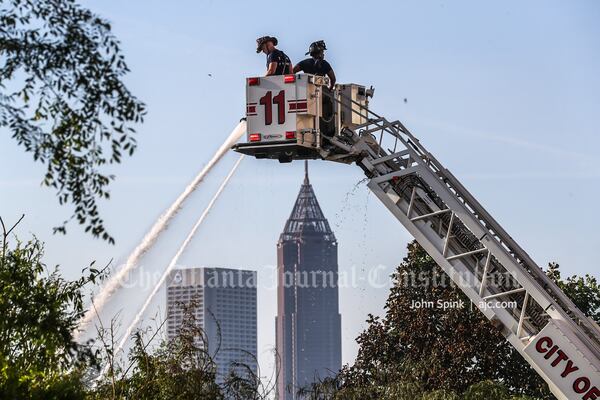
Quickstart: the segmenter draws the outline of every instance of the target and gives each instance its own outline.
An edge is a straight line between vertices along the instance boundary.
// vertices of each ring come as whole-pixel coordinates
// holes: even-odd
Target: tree
[[[444,390],[467,396],[469,390],[473,393],[483,390],[506,390],[506,396],[526,395],[543,399],[553,399],[546,384],[481,313],[475,307],[471,308],[469,299],[455,286],[449,284],[450,280],[436,263],[415,241],[408,245],[408,254],[393,276],[395,284],[391,291],[385,307],[386,313],[384,318],[369,316],[368,327],[357,339],[360,346],[358,355],[354,365],[345,367],[342,372],[343,390],[357,390],[372,387],[389,387],[397,382],[417,382],[424,391]],[[597,320],[600,303],[600,290],[594,277],[572,277],[561,281],[557,264],[551,264],[548,273],[585,313]],[[446,309],[436,308],[413,308],[413,302],[426,301],[463,301],[464,307]],[[489,379],[502,384],[503,389],[487,387],[482,388],[472,387]],[[470,398],[485,398],[473,394]]]
[[[104,272],[90,267],[81,279],[74,281],[67,281],[61,278],[56,269],[49,273],[42,261],[43,244],[34,238],[27,242],[18,241],[11,247],[8,240],[15,227],[7,228],[0,217],[2,231],[0,261],[0,342],[0,398],[67,399],[83,398],[86,392],[81,384],[81,377],[85,369],[97,367],[96,354],[88,344],[79,345],[73,338],[73,332],[84,311],[82,290],[87,285],[96,281]]]
[[[83,277],[74,281],[63,280],[56,268],[49,271],[43,262],[44,246],[36,237],[25,243],[16,239],[13,245],[9,240],[19,222],[8,228],[0,217],[0,323],[0,399],[78,399],[141,399],[152,400],[182,398],[260,400],[268,398],[274,387],[264,386],[252,369],[242,364],[231,365],[231,374],[217,383],[215,354],[209,354],[206,335],[195,320],[196,305],[184,305],[183,327],[175,338],[161,342],[151,351],[150,344],[162,329],[162,323],[148,340],[145,335],[148,329],[134,333],[134,347],[128,353],[128,363],[122,366],[114,352],[115,327],[112,321],[109,332],[99,331],[100,346],[93,342],[79,343],[73,337],[84,311],[84,288],[107,276],[106,268],[98,270],[91,265],[83,271]],[[103,378],[96,381],[101,368],[108,364],[109,368]]]
[[[112,35],[110,23],[70,0],[0,0],[0,128],[7,128],[17,143],[34,156],[34,160],[45,164],[46,168],[43,184],[56,190],[60,204],[70,203],[74,205],[73,218],[86,227],[86,232],[110,242],[114,242],[99,214],[97,199],[109,197],[108,184],[113,177],[102,171],[108,163],[121,163],[123,153],[131,156],[136,148],[133,124],[141,122],[145,113],[145,106],[129,92],[122,79],[129,70],[120,49],[118,40]],[[64,233],[66,229],[66,221],[53,230]]]
[[[87,393],[90,399],[139,399],[144,400],[181,399],[208,399],[263,400],[268,398],[274,387],[270,385],[263,385],[256,373],[248,366],[241,363],[236,363],[229,366],[229,375],[217,378],[217,366],[215,359],[220,349],[220,344],[216,346],[215,354],[209,353],[208,337],[200,326],[196,316],[198,306],[197,299],[180,305],[183,313],[181,326],[174,337],[160,342],[153,351],[149,350],[153,341],[164,325],[164,320],[154,331],[147,328],[136,332],[133,336],[134,345],[128,354],[128,363],[121,366],[117,355],[113,358],[113,324],[106,331],[100,330],[100,337],[108,363],[107,373],[98,381],[98,385]]]
[[[409,381],[399,379],[382,385],[376,379],[370,384],[359,387],[342,384],[341,375],[332,380],[325,380],[315,383],[299,392],[300,398],[308,400],[353,400],[357,399],[366,400],[534,400],[528,396],[511,395],[505,386],[499,383],[488,380],[476,383],[468,387],[462,396],[451,390],[441,389],[426,391],[419,382]]]
[[[559,265],[555,263],[550,263],[549,268],[547,272],[548,276],[556,282],[560,288],[575,304],[585,315],[591,318],[596,322],[600,322],[600,288],[596,278],[588,274],[582,277],[578,276],[572,276],[562,280]]]
[[[216,382],[216,366],[213,359],[206,350],[204,333],[196,322],[192,306],[185,309],[182,326],[178,335],[171,340],[163,341],[154,352],[149,352],[150,344],[162,327],[162,323],[154,334],[148,330],[136,332],[133,337],[134,345],[129,353],[129,362],[123,367],[113,358],[109,358],[109,368],[97,387],[90,392],[90,398],[95,399],[139,399],[146,400],[179,398],[183,399],[208,398],[217,400],[223,398],[221,389]],[[112,356],[112,341],[105,340],[106,332],[100,332],[100,337],[107,355]],[[145,341],[145,336],[149,331],[151,334],[149,339]]]

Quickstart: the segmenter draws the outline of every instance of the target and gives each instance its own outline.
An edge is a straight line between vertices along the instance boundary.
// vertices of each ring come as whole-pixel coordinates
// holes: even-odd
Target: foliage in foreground
[[[324,381],[314,385],[308,390],[302,391],[306,400],[377,400],[535,400],[531,397],[510,395],[506,387],[499,383],[488,380],[471,385],[464,393],[459,394],[451,390],[424,390],[421,384],[415,382],[401,381],[390,382],[386,385],[357,387],[344,386],[336,379]]]
[[[123,155],[132,155],[136,147],[133,125],[142,121],[146,107],[128,91],[123,79],[128,70],[117,39],[112,35],[110,23],[71,0],[36,1],[16,0],[0,0],[0,130],[7,130],[21,147],[46,166],[43,184],[56,190],[60,204],[71,203],[75,206],[73,217],[94,236],[113,242],[99,214],[97,199],[109,197],[108,184],[112,177],[103,172],[107,163],[120,163]],[[64,233],[66,222],[54,230]]]
[[[90,399],[136,399],[155,400],[162,399],[224,399],[257,400],[267,398],[273,387],[264,387],[256,372],[244,365],[231,366],[230,374],[225,377],[217,377],[216,372],[215,354],[209,354],[207,337],[196,321],[195,314],[195,303],[183,305],[183,320],[181,328],[176,337],[170,340],[163,340],[153,352],[149,350],[151,342],[159,331],[160,326],[155,333],[138,331],[134,336],[134,345],[129,354],[129,362],[124,366],[113,359],[109,360],[109,369],[97,387],[88,393]],[[111,354],[112,343],[104,338],[113,336],[101,333],[101,340],[105,347],[105,354]]]
[[[261,381],[258,374],[237,365],[229,376],[217,379],[214,355],[207,352],[206,338],[195,322],[192,307],[187,309],[180,335],[153,347],[150,345],[159,329],[148,339],[147,332],[137,332],[126,362],[120,365],[114,353],[114,335],[100,331],[100,347],[75,342],[73,332],[83,313],[83,288],[103,276],[103,272],[90,268],[81,279],[72,282],[66,281],[54,270],[49,273],[42,261],[43,245],[35,238],[27,242],[8,243],[10,229],[3,227],[0,260],[0,361],[0,398],[63,399],[224,399],[268,399],[275,386]],[[431,292],[397,284],[390,293],[384,318],[370,317],[369,328],[358,337],[360,348],[355,364],[344,368],[339,375],[302,390],[306,399],[333,400],[361,399],[484,400],[546,399],[551,398],[544,383],[478,312],[467,307],[446,310],[432,309],[412,309],[408,306],[413,299],[423,298],[454,300],[463,295],[454,287],[439,285]],[[585,313],[597,319],[600,293],[596,280],[590,276],[561,279],[557,265],[552,265],[549,273]],[[417,244],[409,246],[409,255],[398,269],[395,280],[399,283],[401,274],[414,270],[434,272],[438,268]],[[109,366],[104,377],[93,386],[91,378],[98,375],[100,365]]]
[[[91,268],[85,272],[83,277],[75,281],[65,281],[55,269],[48,274],[42,259],[44,249],[42,243],[35,238],[27,242],[18,242],[13,246],[9,246],[8,239],[12,228],[7,228],[0,218],[3,231],[0,246],[0,356],[0,398],[9,399],[81,398],[85,391],[81,381],[84,371],[97,365],[96,355],[88,344],[80,345],[73,339],[73,332],[84,311],[82,289],[89,283],[94,283],[102,272]]]
[[[540,399],[553,399],[546,384],[520,355],[476,308],[471,309],[469,300],[459,289],[449,284],[449,279],[437,265],[417,243],[413,242],[408,247],[408,254],[393,276],[395,283],[386,302],[386,315],[382,318],[369,316],[368,327],[358,338],[359,352],[354,365],[344,367],[340,379],[342,393],[360,393],[361,398],[381,398],[397,389],[399,385],[415,385],[427,393],[437,390],[441,390],[475,399],[480,390],[492,390],[487,398],[504,398],[508,396],[529,396]],[[595,278],[590,276],[561,279],[558,264],[551,264],[548,273],[585,314],[599,321],[600,299],[600,289]],[[465,306],[447,309],[435,308],[413,308],[412,303],[420,300],[431,301],[463,301]],[[496,386],[483,383],[490,380],[501,383]]]
[[[185,322],[179,335],[172,340],[164,341],[151,350],[150,343],[158,331],[146,342],[144,332],[136,332],[134,345],[128,354],[129,361],[122,366],[114,352],[114,332],[100,332],[99,347],[90,342],[82,345],[75,342],[74,333],[84,311],[83,291],[88,284],[92,284],[104,276],[104,270],[99,271],[90,267],[82,278],[75,281],[65,281],[54,268],[50,273],[43,263],[43,244],[35,238],[27,242],[8,243],[13,228],[6,228],[0,217],[3,232],[0,244],[0,319],[0,399],[199,399],[265,399],[270,391],[251,370],[239,364],[235,368],[238,372],[217,381],[214,355],[207,352],[206,338],[195,320],[192,306],[185,309]],[[96,380],[102,366],[111,366],[102,379]]]

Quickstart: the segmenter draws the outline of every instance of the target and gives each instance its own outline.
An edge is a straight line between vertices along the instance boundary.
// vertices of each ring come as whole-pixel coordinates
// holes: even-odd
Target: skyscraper
[[[279,400],[298,399],[297,390],[325,377],[335,375],[341,367],[341,317],[339,313],[337,277],[338,272],[337,255],[337,241],[320,207],[309,180],[307,164],[305,164],[305,177],[291,214],[277,244],[278,264],[278,308],[276,320],[276,346],[279,368],[277,394]]]
[[[234,362],[248,366],[256,375],[257,369],[257,306],[256,271],[216,268],[201,268],[178,269],[171,272],[167,281],[167,335],[170,340],[176,336],[183,322],[185,305],[191,306],[196,321],[206,334],[208,349],[211,355],[216,353],[215,360],[217,367],[217,380],[221,381],[229,372]],[[238,373],[247,373],[246,369],[242,366],[233,369]]]

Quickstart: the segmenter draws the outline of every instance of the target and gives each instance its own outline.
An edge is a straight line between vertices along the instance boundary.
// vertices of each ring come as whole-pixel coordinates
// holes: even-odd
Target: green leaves
[[[108,186],[111,178],[102,171],[106,164],[121,162],[124,154],[131,156],[137,147],[134,125],[142,122],[146,112],[144,104],[129,92],[122,79],[129,70],[120,49],[119,42],[111,33],[109,23],[70,0],[37,1],[13,0],[0,2],[0,128],[7,128],[19,145],[32,154],[34,160],[45,164],[47,169],[42,183],[56,190],[60,204],[71,204],[75,207],[72,219],[86,226],[86,231],[111,243],[115,240],[106,230],[103,220],[99,218],[98,199],[109,197]],[[67,220],[53,230],[65,234]]]
[[[561,279],[561,275],[559,269],[559,265],[555,263],[550,263],[547,273],[557,283],[560,288],[575,304],[585,315],[590,317],[595,321],[600,323],[600,287],[596,278],[588,274],[582,277],[574,275],[565,279]]]
[[[2,229],[1,242],[3,251],[0,255],[0,336],[0,398],[39,398],[72,399],[83,398],[85,392],[80,378],[85,369],[97,366],[96,354],[89,345],[75,343],[73,332],[84,312],[83,288],[103,275],[105,271],[90,267],[89,273],[74,281],[66,281],[58,274],[57,269],[49,271],[43,263],[44,246],[35,237],[26,242],[17,241],[13,246],[8,241],[10,231],[0,218]]]
[[[381,394],[381,388],[390,388],[398,382],[418,383],[423,392],[442,391],[451,398],[453,393],[466,399],[510,399],[514,396],[529,395],[539,399],[549,399],[553,398],[544,382],[519,354],[475,307],[471,309],[469,299],[453,285],[441,269],[415,241],[408,245],[408,254],[393,276],[395,283],[386,302],[386,314],[384,318],[369,316],[368,327],[357,339],[360,346],[358,355],[353,366],[344,368],[342,375],[345,390],[370,388]],[[591,278],[572,277],[561,281],[557,265],[548,272],[578,305],[588,301],[590,307],[581,309],[592,316],[600,303],[600,293],[596,282]],[[443,309],[435,306],[438,301],[450,301],[463,300],[465,307]],[[415,302],[432,302],[434,307],[414,307]]]
[[[114,363],[111,343],[106,341],[104,337],[112,337],[112,332],[101,332],[101,341],[105,344],[104,349],[110,367],[106,376],[97,383],[96,387],[88,392],[89,399],[144,399],[148,400],[169,399],[224,399],[222,389],[216,382],[216,364],[207,350],[208,346],[206,334],[201,329],[195,317],[196,303],[192,305],[183,305],[184,316],[182,326],[178,335],[171,340],[162,342],[151,352],[149,351],[150,343],[159,331],[152,333],[148,330],[136,332],[133,336],[134,344],[128,355],[129,365],[124,367]],[[150,338],[146,340],[146,333],[150,334]],[[230,397],[234,398],[253,398],[251,397]]]

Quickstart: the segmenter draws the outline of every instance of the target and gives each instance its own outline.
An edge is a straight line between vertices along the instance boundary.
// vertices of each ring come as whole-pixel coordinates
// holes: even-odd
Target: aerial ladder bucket
[[[286,162],[298,159],[320,159],[358,165],[370,180],[368,187],[490,321],[545,380],[558,399],[600,399],[600,329],[594,321],[584,315],[574,304],[453,175],[398,121],[391,122],[371,111],[368,102],[374,91],[357,84],[337,85],[332,92],[326,88],[327,78],[303,74],[260,78],[249,78],[247,82],[247,142],[235,145],[233,150],[260,158],[268,158]],[[498,301],[513,304],[513,308],[493,307]]]

